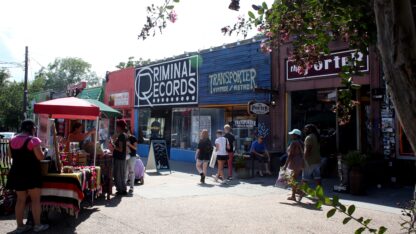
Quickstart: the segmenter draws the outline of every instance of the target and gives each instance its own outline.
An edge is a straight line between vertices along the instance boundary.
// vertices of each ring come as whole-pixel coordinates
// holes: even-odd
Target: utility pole
[[[28,100],[27,96],[28,92],[27,86],[28,80],[28,46],[26,46],[25,49],[25,66],[24,83],[24,88],[23,105],[23,119],[26,119],[27,117],[27,106]]]

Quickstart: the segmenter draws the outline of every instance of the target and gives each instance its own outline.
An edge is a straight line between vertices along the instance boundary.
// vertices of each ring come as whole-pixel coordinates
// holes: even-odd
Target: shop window
[[[400,125],[399,135],[400,139],[399,137],[400,148],[399,146],[400,155],[413,156],[414,156],[414,153],[409,142],[407,137],[404,132],[402,127]]]
[[[193,148],[191,144],[191,140],[192,136],[191,131],[192,125],[191,127],[192,121],[192,108],[176,108],[178,109],[173,109],[172,114],[172,124],[171,143],[172,147],[178,148],[187,149]]]

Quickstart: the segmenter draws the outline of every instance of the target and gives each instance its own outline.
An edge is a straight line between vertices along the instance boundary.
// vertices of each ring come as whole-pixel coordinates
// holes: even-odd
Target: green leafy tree
[[[0,71],[0,88],[5,86],[8,81],[8,78],[10,78],[10,75],[7,69],[3,68],[1,68]]]
[[[22,120],[23,98],[23,83],[14,81],[15,82],[8,82],[4,85],[1,86],[0,91],[0,128],[6,130],[13,131],[17,131],[20,123]]]
[[[145,60],[141,58],[138,59],[140,60],[134,60],[136,59],[132,56],[130,57],[129,57],[127,62],[120,62],[116,67],[116,68],[121,69],[131,67],[142,66],[146,65],[150,63],[150,59]]]
[[[96,73],[91,71],[91,65],[87,62],[79,58],[73,58],[70,57],[66,58],[58,58],[53,62],[49,64],[46,68],[42,68],[37,74],[37,77],[46,77],[45,87],[43,88],[51,89],[55,91],[61,91],[66,90],[68,85],[77,83],[82,81],[86,81],[89,86],[94,86],[99,83],[99,79]]]

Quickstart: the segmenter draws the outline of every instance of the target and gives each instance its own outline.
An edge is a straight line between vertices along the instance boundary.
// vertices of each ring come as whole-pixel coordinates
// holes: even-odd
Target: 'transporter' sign
[[[184,58],[147,66],[136,69],[135,88],[136,97],[135,98],[135,106],[141,106],[139,107],[150,106],[181,105],[198,104],[198,55]]]
[[[356,50],[349,50],[345,51],[335,52],[323,57],[319,62],[313,65],[310,69],[304,70],[299,67],[292,61],[286,61],[286,74],[287,80],[308,79],[313,78],[317,78],[331,76],[335,76],[341,72],[342,67],[348,65],[349,61],[355,60],[361,63],[359,71],[364,72],[369,71],[369,67],[368,56],[360,52],[356,53]]]
[[[257,76],[256,69],[252,68],[248,69],[233,71],[229,71],[216,73],[209,75],[209,84],[210,94],[225,93],[237,91],[251,91],[257,87],[256,82],[256,74]]]

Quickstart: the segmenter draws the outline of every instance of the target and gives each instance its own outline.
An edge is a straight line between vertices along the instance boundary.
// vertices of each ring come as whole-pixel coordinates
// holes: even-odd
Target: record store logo
[[[136,97],[135,98],[135,106],[143,107],[148,106],[184,105],[198,104],[198,56],[192,56],[190,57],[184,58],[147,66],[136,69],[135,88]]]

